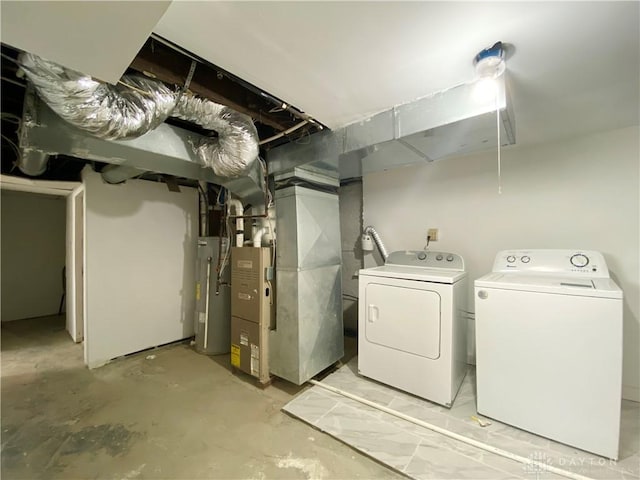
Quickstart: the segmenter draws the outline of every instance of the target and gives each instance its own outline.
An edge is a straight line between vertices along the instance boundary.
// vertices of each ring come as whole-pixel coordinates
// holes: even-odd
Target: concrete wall
[[[194,334],[193,324],[195,283],[195,266],[198,220],[198,199],[196,189],[181,187],[181,193],[170,192],[165,184],[132,179],[121,185],[106,185],[98,174],[85,169],[83,176],[85,186],[86,292],[85,328],[86,360],[90,367],[96,367],[115,357],[185,338]]]
[[[356,334],[357,329],[358,280],[356,274],[363,265],[363,261],[360,238],[362,230],[362,184],[360,180],[341,186],[339,191],[341,236],[342,248],[342,263],[343,319],[345,331]]]
[[[65,265],[65,234],[66,214],[64,197],[7,191],[1,192],[1,318],[3,322],[12,320],[57,314],[63,289],[62,280],[62,270]]]
[[[624,357],[623,396],[639,400],[640,356],[640,304],[639,279],[640,275],[639,194],[639,127],[632,127],[543,145],[503,149],[502,172],[503,194],[497,194],[496,151],[449,159],[422,166],[415,166],[370,174],[363,179],[364,223],[374,225],[391,251],[402,249],[423,249],[428,227],[440,228],[440,241],[431,245],[433,249],[457,252],[464,256],[469,277],[473,280],[490,271],[496,252],[502,249],[533,248],[593,249],[603,252],[612,276],[624,291]],[[474,306],[471,280],[468,297],[470,310]],[[364,264],[371,265],[371,255],[366,255]]]

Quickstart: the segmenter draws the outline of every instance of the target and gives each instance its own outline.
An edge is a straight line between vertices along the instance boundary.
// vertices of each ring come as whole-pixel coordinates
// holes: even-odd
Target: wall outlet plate
[[[429,239],[429,241],[438,241],[439,230],[436,228],[430,228],[429,230],[428,228],[427,236]]]

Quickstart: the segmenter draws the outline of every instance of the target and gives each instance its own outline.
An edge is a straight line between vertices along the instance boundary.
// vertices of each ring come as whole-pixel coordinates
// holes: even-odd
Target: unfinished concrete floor
[[[82,346],[73,343],[64,329],[64,317],[46,317],[2,324],[2,406],[2,479],[60,478],[177,479],[215,478],[269,479],[274,478],[401,478],[399,475],[326,435],[281,412],[280,408],[301,389],[278,379],[266,390],[257,389],[247,377],[230,373],[228,356],[208,357],[197,354],[186,344],[172,345],[124,358],[96,370],[88,370],[82,363]]]

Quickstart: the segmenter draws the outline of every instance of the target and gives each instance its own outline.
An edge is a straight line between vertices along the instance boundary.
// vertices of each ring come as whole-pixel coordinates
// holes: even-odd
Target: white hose
[[[379,250],[382,256],[385,263],[388,257],[388,253],[384,244],[378,233],[373,226],[367,226],[364,230],[364,235],[371,235]]]
[[[594,480],[589,477],[555,467],[551,465],[518,455],[507,451],[478,441],[455,433],[432,424],[423,421],[384,406],[380,405],[358,396],[312,379],[309,382],[324,389],[351,399],[386,413],[394,416],[467,444],[518,462],[527,465],[533,465],[541,471],[548,471],[569,478],[576,480]]]

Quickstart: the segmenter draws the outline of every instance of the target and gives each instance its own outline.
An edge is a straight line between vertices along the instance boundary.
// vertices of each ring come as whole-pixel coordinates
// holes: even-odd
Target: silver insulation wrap
[[[257,131],[250,117],[213,102],[192,96],[182,95],[172,116],[195,123],[206,129],[214,130],[219,134],[218,138],[205,141],[193,146],[197,154],[204,164],[212,168],[217,175],[228,177],[236,177],[242,175],[258,156],[259,151]]]
[[[31,54],[23,54],[20,58],[20,63],[29,80],[33,83],[39,96],[62,118],[73,125],[101,138],[111,140],[133,138],[140,136],[164,122],[175,107],[177,94],[162,83],[138,76],[128,75],[124,76],[122,81],[140,91],[119,84],[115,86],[94,80],[90,77],[66,68]]]
[[[191,146],[204,165],[212,168],[217,175],[225,177],[237,177],[242,175],[257,158],[259,151],[257,132],[251,118],[208,100],[182,94],[158,81],[135,75],[124,75],[120,84],[114,86],[97,80],[26,52],[19,59],[22,68],[41,98],[62,118],[69,123],[102,139],[114,140],[138,137],[157,127],[170,116],[181,118],[217,132],[219,136]]]

